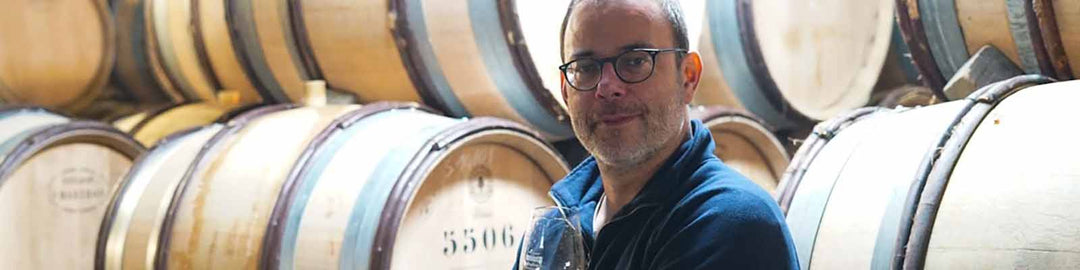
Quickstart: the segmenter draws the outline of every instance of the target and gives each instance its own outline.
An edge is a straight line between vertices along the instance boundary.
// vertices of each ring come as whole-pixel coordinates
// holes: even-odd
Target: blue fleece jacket
[[[589,269],[797,269],[798,265],[793,244],[781,211],[768,193],[720,161],[714,154],[715,146],[709,131],[698,119],[691,122],[691,135],[675,152],[646,184],[635,198],[616,213],[594,238],[592,215],[603,192],[599,171],[595,159],[590,156],[561,181],[554,185],[550,193],[559,206],[575,209],[580,215],[579,221],[589,259]]]

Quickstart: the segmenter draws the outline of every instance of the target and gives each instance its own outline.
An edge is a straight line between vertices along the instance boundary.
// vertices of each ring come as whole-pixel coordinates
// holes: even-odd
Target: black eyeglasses
[[[630,50],[616,56],[602,59],[582,58],[574,60],[559,66],[571,87],[581,91],[590,91],[595,89],[601,80],[603,65],[608,62],[613,63],[613,67],[617,77],[625,83],[638,83],[647,80],[655,70],[655,59],[658,54],[664,52],[673,52],[686,53],[686,49],[673,48],[663,49],[640,48]]]

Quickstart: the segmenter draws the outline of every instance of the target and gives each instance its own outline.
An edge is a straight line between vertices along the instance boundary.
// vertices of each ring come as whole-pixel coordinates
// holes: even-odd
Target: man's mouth
[[[621,113],[617,114],[613,114],[603,115],[599,117],[600,123],[606,126],[615,126],[625,124],[630,122],[634,119],[641,115],[639,113]]]

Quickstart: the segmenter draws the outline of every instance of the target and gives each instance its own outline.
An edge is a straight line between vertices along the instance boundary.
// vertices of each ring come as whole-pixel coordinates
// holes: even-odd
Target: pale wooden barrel
[[[233,35],[233,31],[228,20],[228,4],[233,1],[220,1],[190,0],[193,11],[192,16],[195,34],[195,46],[204,56],[205,66],[214,76],[221,90],[226,89],[239,92],[238,104],[256,104],[263,100],[263,96],[267,96],[261,88],[256,88],[250,68],[246,68],[242,60],[243,56],[237,48],[235,44],[239,42]]]
[[[184,94],[187,100],[214,100],[216,90],[221,88],[205,67],[205,58],[201,58],[196,49],[194,37],[195,32],[192,20],[192,1],[181,1],[147,0],[146,5],[147,26],[153,29],[149,38],[155,39],[163,68],[173,84]]]
[[[132,133],[143,121],[152,116],[171,108],[176,105],[168,105],[140,111],[119,118],[108,122],[118,129],[126,133]]]
[[[149,266],[176,268],[227,268],[286,267],[283,261],[298,258],[307,265],[352,266],[372,265],[380,269],[390,268],[392,257],[394,268],[422,268],[399,263],[412,263],[438,255],[455,264],[484,263],[506,268],[513,260],[516,242],[529,208],[551,204],[545,193],[553,181],[563,176],[568,168],[547,144],[514,123],[488,119],[465,121],[431,115],[411,105],[380,104],[364,106],[305,107],[272,113],[241,123],[233,123],[206,142],[183,179],[179,180],[166,213],[162,208],[142,213],[147,216],[164,215],[157,243],[136,245],[131,266],[137,269]],[[427,227],[431,220],[458,222],[451,230],[484,230],[489,239],[494,231],[506,242],[488,242],[492,256],[450,257],[439,247],[427,247],[426,232],[442,234]],[[127,265],[126,258],[110,258],[114,265]],[[332,234],[331,230],[364,237],[358,238]],[[339,214],[327,216],[320,214],[337,209]],[[332,253],[315,252],[331,246]],[[154,258],[147,261],[145,255],[156,251]],[[284,252],[297,256],[272,256]],[[410,252],[425,251],[421,257]],[[362,176],[360,182],[350,176]]]
[[[167,109],[153,112],[145,116],[135,125],[128,131],[137,140],[146,145],[153,145],[161,139],[175,132],[209,124],[210,124],[220,119],[230,111],[230,108],[215,104],[201,102],[199,103],[193,103],[177,105]],[[140,117],[136,115],[132,117]]]
[[[5,2],[0,15],[0,100],[14,104],[31,104],[74,113],[88,106],[95,97],[99,96],[113,66],[115,53],[114,30],[111,16],[103,1],[92,0],[74,1],[52,1],[14,0]]]
[[[1069,116],[1066,102],[1077,95],[1069,91],[1080,85],[1070,82],[1021,89],[1047,80],[1037,75],[1017,78],[982,89],[966,99],[921,108],[896,110],[874,109],[856,111],[853,117],[841,118],[822,124],[797,154],[782,183],[781,207],[786,210],[788,223],[803,268],[841,269],[886,268],[983,268],[1009,265],[1039,268],[1074,268],[1080,264],[1076,255],[1078,235],[1070,233],[1080,216],[1066,209],[1074,199],[1063,194],[1077,178],[1073,172],[1080,169],[1065,159],[1050,158],[1074,149],[1060,144],[1075,128],[1068,126],[1038,124]],[[1014,131],[1038,137],[1030,141],[1044,147],[1016,143]],[[1024,156],[1020,159],[1008,158],[1009,164],[995,158]]]
[[[1080,148],[1073,141],[1080,128],[1071,124],[1080,112],[1075,105],[1080,81],[1070,81],[1021,89],[1022,85],[1013,84],[989,91],[982,96],[992,104],[978,104],[965,116],[954,135],[945,144],[942,156],[934,166],[920,199],[906,253],[905,266],[924,267],[929,269],[1010,267],[1040,269],[1077,269],[1080,265],[1080,214],[1075,207],[1079,202],[1076,191],[1080,190],[1080,167],[1073,156]],[[925,254],[925,264],[919,265],[921,254]]]
[[[130,133],[138,124],[148,116],[149,112],[139,112],[135,114],[123,117],[112,122],[112,125],[118,129],[126,133]]]
[[[273,269],[297,269],[320,268],[360,269],[507,268],[514,262],[519,236],[527,220],[527,209],[552,204],[546,193],[552,183],[565,175],[568,169],[560,157],[536,135],[509,121],[483,118],[466,121],[454,120],[399,106],[367,108],[352,115],[341,127],[321,137],[303,167],[295,167],[289,191],[278,200],[280,211],[274,211],[269,244],[264,247],[264,264]],[[432,244],[430,237],[440,237],[445,240],[438,245]],[[379,132],[388,129],[397,132]]]
[[[0,254],[0,269],[83,269],[92,267],[94,247],[103,215],[114,190],[131,166],[133,159],[143,151],[143,147],[126,135],[103,124],[90,122],[70,122],[63,117],[38,110],[22,108],[0,110],[0,126],[6,127],[0,133],[0,198],[0,218],[6,221],[5,229],[0,232],[0,239],[10,247]]]
[[[149,52],[147,48],[147,41],[144,0],[110,0],[109,4],[115,20],[117,40],[116,47],[116,61],[112,76],[114,81],[120,85],[140,103],[161,103],[169,101],[178,102],[182,101],[182,95],[178,93],[167,92],[164,86],[157,81],[152,73],[152,69],[149,59]]]
[[[232,40],[227,33],[229,25],[225,24],[224,2],[189,0],[176,1],[160,0],[148,0],[145,4],[148,32],[155,45],[154,52],[159,60],[161,69],[171,84],[183,94],[186,100],[212,102],[218,102],[218,93],[226,89],[239,92],[239,103],[257,103],[261,98],[238,63],[239,59],[231,44],[224,44]]]
[[[703,60],[703,75],[694,103],[704,105],[713,104],[745,108],[781,131],[806,128],[816,121],[828,119],[842,112],[866,105],[880,80],[898,80],[902,82],[914,79],[913,69],[904,69],[903,44],[895,34],[893,19],[894,5],[890,0],[855,0],[822,2],[784,1],[708,0],[705,5],[705,22],[701,28],[699,49]],[[894,79],[888,76],[903,76]]]
[[[271,113],[290,108],[286,105],[262,107],[244,112],[225,123],[202,126],[175,133],[163,139],[138,159],[115,196],[105,217],[95,256],[95,269],[154,269],[156,255],[162,251],[158,244],[163,232],[162,225],[166,218],[171,215],[170,206],[180,183],[198,157],[205,152],[204,146],[211,146],[226,138],[230,129],[245,125],[253,119]]]
[[[136,161],[130,173],[125,176],[125,180],[105,217],[95,257],[95,269],[151,269],[158,237],[160,237],[160,226],[177,185],[204,144],[215,134],[222,129],[223,125],[215,124],[177,133],[165,138],[149,150]]]
[[[904,208],[902,202],[906,197],[914,175],[924,156],[948,127],[954,115],[962,109],[962,103],[951,104],[901,112],[882,112],[870,115],[839,132],[820,149],[815,158],[802,161],[804,173],[788,207],[788,221],[802,266],[806,268],[867,268],[888,266],[891,262],[892,242],[896,237],[898,222],[882,222],[883,217],[896,217]],[[879,238],[891,240],[882,242]],[[849,229],[853,227],[866,229]]]
[[[903,85],[898,87],[889,89],[878,93],[875,97],[878,101],[874,102],[876,106],[888,108],[903,107],[914,107],[931,105],[943,102],[929,87],[914,85]]]
[[[912,55],[926,84],[938,92],[972,54],[985,45],[993,45],[1027,73],[1051,76],[1061,79],[1071,79],[1080,74],[1080,70],[1070,68],[1070,60],[1080,58],[1080,45],[1075,44],[1080,38],[1076,22],[1080,22],[1080,14],[1076,10],[1080,5],[1074,1],[1024,0],[998,0],[990,1],[968,0],[924,0],[912,1],[896,0],[899,7],[898,21],[902,27],[906,42],[912,47]]]
[[[293,25],[294,21],[290,3],[285,1],[272,1],[240,0],[226,2],[224,8],[225,17],[231,30],[231,39],[240,57],[241,65],[246,68],[256,89],[261,89],[265,99],[274,102],[302,102],[304,95],[304,82],[317,79],[319,75],[312,65],[308,65],[311,56],[299,46]],[[347,16],[361,16],[357,14],[348,14]],[[213,1],[198,1],[203,4]]]
[[[41,108],[24,106],[6,105],[0,105],[0,126],[4,127],[0,132],[0,140],[9,140],[17,136],[25,136],[24,132],[42,127],[70,122],[70,119],[57,113]]]
[[[691,109],[691,116],[696,119],[700,119],[712,134],[716,147],[714,152],[726,165],[733,168],[772,194],[775,194],[779,182],[790,160],[790,156],[781,141],[776,138],[771,129],[763,121],[744,111],[723,107],[696,107]]]
[[[493,116],[512,120],[529,125],[551,140],[565,139],[572,136],[560,91],[559,29],[569,1],[510,1],[496,2],[384,0],[350,1],[319,0],[298,2],[294,14],[300,14],[298,31],[290,31],[302,39],[300,45],[309,49],[318,70],[324,75],[330,88],[351,92],[364,102],[384,100],[421,101],[453,116]]]

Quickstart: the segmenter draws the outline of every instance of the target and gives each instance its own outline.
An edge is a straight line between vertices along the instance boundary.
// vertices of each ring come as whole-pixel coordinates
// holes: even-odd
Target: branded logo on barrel
[[[485,203],[493,196],[492,174],[490,169],[485,166],[477,166],[470,172],[469,194],[472,199],[478,203]]]
[[[56,176],[50,181],[50,201],[53,205],[58,207],[67,212],[85,212],[93,210],[103,204],[108,198],[108,185],[103,174],[88,168],[65,168]]]

